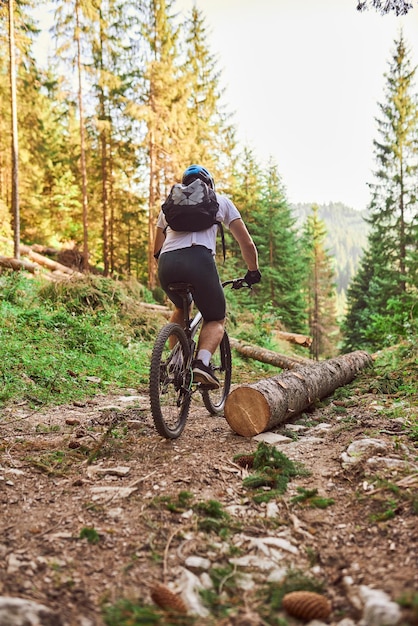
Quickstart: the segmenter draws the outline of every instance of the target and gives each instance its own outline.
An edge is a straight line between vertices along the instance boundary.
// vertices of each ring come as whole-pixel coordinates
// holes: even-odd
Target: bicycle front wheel
[[[170,323],[163,327],[159,333],[155,342],[151,358],[149,389],[150,397],[151,411],[155,426],[159,434],[168,439],[174,439],[180,436],[185,426],[191,401],[191,393],[192,375],[190,365],[190,350],[188,340],[184,331],[178,324]]]
[[[231,350],[228,336],[226,331],[218,348],[212,356],[211,362],[214,372],[220,383],[220,388],[212,390],[202,388],[201,392],[204,404],[209,413],[213,415],[218,415],[223,413],[224,406],[230,390],[232,375],[232,365]]]

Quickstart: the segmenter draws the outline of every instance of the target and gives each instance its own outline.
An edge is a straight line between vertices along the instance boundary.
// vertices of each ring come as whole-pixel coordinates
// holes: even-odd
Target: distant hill
[[[329,253],[335,260],[335,268],[337,281],[337,290],[338,294],[346,293],[347,288],[357,269],[363,252],[367,244],[367,237],[370,226],[364,221],[367,215],[365,211],[360,212],[348,207],[341,203],[329,203],[325,205],[319,205],[319,217],[325,224],[327,231],[326,245]],[[312,204],[292,204],[291,209],[297,221],[297,226],[301,227],[312,210]]]

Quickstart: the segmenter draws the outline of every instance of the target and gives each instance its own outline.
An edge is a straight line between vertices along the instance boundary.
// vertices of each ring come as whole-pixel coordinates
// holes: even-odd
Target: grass
[[[253,469],[251,474],[243,480],[243,485],[252,495],[252,499],[257,503],[268,502],[285,493],[288,484],[291,479],[296,476],[306,476],[309,472],[304,468],[302,464],[292,461],[285,455],[275,447],[260,441],[252,460],[248,465]],[[233,459],[238,461],[242,455],[238,455]]]
[[[100,536],[96,529],[92,527],[83,527],[80,532],[79,537],[81,539],[85,539],[89,542],[87,543],[95,544],[99,543],[100,539]]]
[[[24,273],[3,271],[0,275],[0,407],[12,401],[25,402],[32,407],[63,404],[119,389],[140,387],[148,384],[149,366],[153,342],[159,329],[166,321],[165,317],[140,306],[140,301],[150,301],[149,293],[137,283],[124,283],[101,277],[91,276],[54,283],[27,277]],[[244,382],[275,373],[275,369],[264,364],[236,357],[235,381]]]
[[[26,401],[31,405],[61,404],[93,395],[98,392],[106,392],[113,388],[137,387],[147,383],[151,346],[149,340],[162,322],[155,314],[146,314],[130,294],[113,281],[109,281],[113,287],[112,293],[107,280],[94,278],[50,285],[46,285],[27,278],[19,273],[0,275],[0,406],[12,400]]]
[[[318,489],[314,489],[310,490],[302,487],[297,487],[298,495],[291,498],[290,502],[293,504],[304,504],[311,508],[317,508],[324,509],[331,505],[335,503],[335,499],[322,497],[318,495]]]

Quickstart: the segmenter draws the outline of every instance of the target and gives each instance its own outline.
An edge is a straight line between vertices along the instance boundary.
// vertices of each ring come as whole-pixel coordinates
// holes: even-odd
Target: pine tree
[[[87,77],[86,66],[91,63],[92,55],[91,42],[88,41],[88,34],[96,18],[94,0],[65,0],[59,3],[56,13],[56,35],[62,45],[58,49],[58,54],[76,68],[76,86],[70,84],[70,90],[75,90],[78,113],[79,156],[78,160],[80,193],[82,212],[81,216],[83,236],[82,240],[83,248],[83,270],[88,271],[90,258],[89,241],[89,212],[88,165],[87,161],[88,143],[85,103],[86,81]]]
[[[217,66],[217,60],[208,47],[208,32],[203,14],[197,7],[193,7],[190,16],[185,25],[185,47],[186,57],[184,66],[187,88],[189,93],[187,105],[187,125],[184,129],[185,149],[182,150],[182,168],[189,163],[202,163],[212,172],[217,181],[221,181],[222,171],[222,166],[219,162],[220,152],[219,147],[220,141],[229,131],[229,126],[226,120],[221,102],[222,90],[220,86],[220,79],[221,73]]]
[[[309,324],[309,331],[312,338],[311,353],[316,361],[321,357],[329,358],[336,355],[337,349],[337,343],[339,336],[336,311],[335,273],[332,264],[332,259],[325,248],[325,241],[327,234],[324,222],[318,218],[318,205],[313,205],[311,214],[306,220],[303,239],[304,245],[304,250],[303,254],[306,260],[308,274],[306,288],[306,295]]]
[[[17,76],[19,72],[20,59],[18,57],[18,52],[23,57],[27,54],[29,41],[25,28],[29,33],[33,27],[29,19],[25,25],[24,16],[24,9],[31,3],[23,0],[20,7],[14,0],[10,0],[0,5],[0,42],[2,36],[7,43],[8,56],[9,95],[10,117],[10,126],[6,136],[10,137],[11,157],[10,200],[11,215],[13,228],[14,252],[15,258],[20,258],[20,233],[21,229],[19,195],[19,160],[18,137],[18,110],[17,87]]]
[[[146,144],[149,175],[148,208],[148,286],[154,289],[156,282],[156,269],[153,256],[155,225],[162,199],[175,178],[179,168],[178,152],[176,148],[177,143],[182,146],[182,135],[185,122],[187,99],[187,92],[182,74],[178,51],[178,27],[175,25],[171,0],[145,0],[143,4],[144,19],[142,29],[143,42],[147,45],[146,56],[146,66],[143,85],[138,96],[144,108],[138,112],[146,125]]]
[[[291,332],[304,332],[306,328],[306,315],[304,310],[303,289],[304,268],[294,219],[285,196],[284,188],[276,164],[270,163],[263,175],[260,201],[256,209],[251,216],[252,225],[251,229],[259,251],[259,263],[263,278],[262,285],[257,294],[257,303],[270,306],[284,329]]]
[[[363,11],[369,8],[373,8],[383,15],[390,13],[392,10],[396,16],[406,15],[413,7],[412,3],[405,0],[358,0],[357,5],[357,11]]]
[[[418,108],[414,91],[414,79],[416,68],[412,69],[407,49],[402,34],[395,43],[396,48],[387,73],[386,102],[380,106],[381,116],[378,120],[379,139],[374,141],[376,159],[378,167],[375,173],[376,182],[371,185],[372,195],[370,206],[368,250],[359,270],[359,276],[348,295],[348,313],[344,324],[345,336],[344,346],[354,346],[356,340],[361,336],[368,346],[376,348],[384,344],[390,344],[410,331],[413,311],[417,301],[415,257],[416,258],[418,242],[416,237],[418,216],[417,205],[418,129]],[[364,305],[360,317],[359,297]],[[358,292],[359,285],[366,290],[364,295]],[[363,332],[359,331],[359,318],[364,326]]]
[[[350,352],[360,348],[367,350],[374,350],[374,344],[370,337],[370,314],[371,308],[370,301],[370,297],[373,292],[371,288],[374,275],[373,266],[373,260],[371,257],[370,252],[366,250],[361,260],[359,268],[349,286],[347,293],[347,306],[348,310],[342,325],[342,329],[344,337],[342,349],[343,352]]]

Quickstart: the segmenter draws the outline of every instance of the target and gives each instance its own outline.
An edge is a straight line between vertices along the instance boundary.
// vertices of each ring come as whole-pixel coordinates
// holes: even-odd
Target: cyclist
[[[211,389],[219,388],[219,382],[210,365],[211,357],[218,347],[223,338],[226,312],[226,304],[223,290],[215,261],[216,237],[218,228],[216,224],[205,230],[197,232],[177,232],[168,227],[163,211],[158,216],[155,238],[154,256],[158,261],[158,274],[161,286],[175,306],[170,321],[183,325],[183,314],[181,297],[168,290],[168,284],[176,282],[186,282],[193,285],[193,300],[203,317],[203,324],[200,334],[196,360],[192,364],[193,380]],[[219,206],[217,220],[228,228],[239,245],[243,259],[248,269],[244,278],[249,285],[257,283],[262,279],[258,266],[258,252],[253,240],[236,207],[226,196],[215,193]],[[199,178],[215,191],[214,181],[208,170],[200,165],[193,164],[186,169],[182,178],[182,184],[187,185]]]

